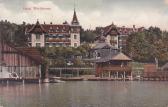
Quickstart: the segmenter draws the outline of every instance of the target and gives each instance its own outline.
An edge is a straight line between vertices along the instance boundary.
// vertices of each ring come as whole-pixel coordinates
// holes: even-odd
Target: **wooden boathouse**
[[[126,80],[124,79],[130,80],[132,77],[132,71],[130,63],[131,59],[122,53],[116,53],[115,55],[111,54],[108,54],[110,55],[104,58],[98,59],[96,62],[96,76],[102,77],[102,78],[106,77],[116,79],[120,80],[119,79],[123,80],[122,79]]]
[[[102,36],[101,36],[98,42],[99,43],[96,43],[95,47],[93,47],[91,51],[92,55],[92,58],[89,60],[93,60],[95,64],[96,72],[96,74],[95,74],[97,77],[113,79],[114,80],[131,80],[132,78],[132,71],[131,62],[132,60],[118,49],[118,48],[113,47],[113,46],[106,42],[105,38]]]
[[[37,80],[41,79],[41,70],[42,56],[41,56],[39,51],[35,48],[17,48],[12,45],[13,44],[7,43],[1,40],[0,45],[0,68],[1,66],[0,72],[13,73],[15,73],[19,78],[17,79],[28,80],[32,79]],[[4,78],[1,74],[0,78],[2,79]],[[6,76],[5,78],[7,78]],[[8,78],[10,78],[9,76]]]

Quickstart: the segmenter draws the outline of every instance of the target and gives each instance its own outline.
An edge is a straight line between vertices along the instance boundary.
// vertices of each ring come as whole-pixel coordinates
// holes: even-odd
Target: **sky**
[[[52,22],[54,24],[60,24],[64,22],[64,21],[68,21],[70,23],[72,19],[74,8],[75,7],[77,14],[78,19],[80,23],[84,29],[93,29],[98,26],[105,26],[109,25],[113,23],[118,26],[124,26],[131,27],[134,25],[137,27],[145,27],[147,28],[151,26],[155,26],[159,27],[163,30],[168,30],[168,0],[0,0],[0,20],[7,20],[14,23],[21,24],[24,20],[27,24],[28,23],[34,24],[37,20],[37,19],[42,23],[48,23]]]

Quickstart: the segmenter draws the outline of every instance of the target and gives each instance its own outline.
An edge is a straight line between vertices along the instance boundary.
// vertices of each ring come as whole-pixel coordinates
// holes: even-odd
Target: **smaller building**
[[[128,63],[132,60],[131,59],[122,53],[118,53],[118,52],[114,54],[110,54],[106,57],[100,59],[96,61],[96,75],[100,77],[106,77],[118,79],[131,79],[132,74],[131,70],[132,72],[131,65]]]
[[[17,48],[12,45],[13,44],[7,43],[1,40],[0,45],[0,68],[1,66],[0,71],[2,75],[0,77],[3,78],[7,78],[7,73],[11,73],[17,76],[21,79],[40,79],[41,77],[41,71],[42,57],[39,51],[35,48]],[[8,78],[10,78],[9,76]]]
[[[150,72],[148,73],[153,72],[157,72],[156,64],[145,64],[144,67],[144,73]]]
[[[103,36],[102,35],[96,44],[96,46],[91,50],[92,56],[91,60],[94,60],[96,68],[96,76],[98,77],[107,78],[105,77],[116,79],[132,79],[132,75],[131,60],[130,58],[121,52],[120,53],[119,49],[115,48],[108,43],[107,42]]]
[[[136,32],[140,32],[144,31],[144,27],[136,28],[134,24],[132,28],[126,27],[125,26],[119,27],[115,25],[112,23],[111,25],[104,27],[96,27],[96,32],[100,34],[98,35],[101,35],[96,38],[100,38],[100,36],[104,36],[106,38],[106,42],[111,45],[112,45],[113,48],[116,48],[121,49],[126,47],[126,45],[127,39],[129,35]]]
[[[142,78],[143,76],[143,80],[147,80],[158,81],[168,81],[168,71],[167,73],[168,67],[168,63],[167,63],[160,68],[162,69],[158,69],[156,64],[146,64],[144,67],[144,72]]]

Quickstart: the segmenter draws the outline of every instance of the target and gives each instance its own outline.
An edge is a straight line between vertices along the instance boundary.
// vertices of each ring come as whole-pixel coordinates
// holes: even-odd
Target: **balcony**
[[[70,39],[49,39],[47,40],[45,41],[47,42],[70,42]]]
[[[105,71],[131,71],[133,69],[129,66],[121,66],[123,67],[119,66],[105,66],[107,67],[103,67],[101,68]]]

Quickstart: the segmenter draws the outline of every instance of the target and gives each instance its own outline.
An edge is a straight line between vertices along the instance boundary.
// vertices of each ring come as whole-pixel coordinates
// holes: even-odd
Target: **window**
[[[100,57],[100,53],[97,53],[97,57]]]
[[[29,43],[28,46],[31,46],[33,44]]]
[[[46,47],[49,47],[49,43],[46,43]]]
[[[40,43],[36,43],[36,47],[40,47],[42,45]]]
[[[74,35],[74,39],[77,39],[77,35]]]
[[[36,34],[36,40],[40,40],[40,35],[38,34]]]
[[[74,43],[74,47],[77,47],[77,43]]]

